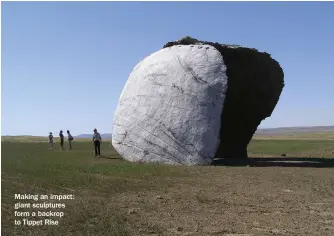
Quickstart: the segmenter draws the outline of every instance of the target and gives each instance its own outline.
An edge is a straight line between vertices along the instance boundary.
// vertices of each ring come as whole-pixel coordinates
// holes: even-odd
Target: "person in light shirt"
[[[96,127],[94,130],[93,139],[92,141],[94,145],[95,149],[95,157],[100,157],[100,145],[102,140],[101,136],[99,132],[98,133]]]

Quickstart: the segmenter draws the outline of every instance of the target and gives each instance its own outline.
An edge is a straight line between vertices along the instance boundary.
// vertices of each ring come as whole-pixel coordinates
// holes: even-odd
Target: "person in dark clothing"
[[[73,136],[71,135],[69,130],[67,130],[68,138],[69,146],[69,150],[72,150],[72,146]]]
[[[64,137],[63,132],[61,129],[59,134],[60,140],[60,146],[61,146],[60,150],[64,150],[64,146],[63,148],[64,142]]]
[[[93,140],[92,139],[95,149],[95,155],[96,157],[100,157],[100,145],[102,141],[102,140],[101,136],[99,132],[98,133],[96,128],[94,129]]]

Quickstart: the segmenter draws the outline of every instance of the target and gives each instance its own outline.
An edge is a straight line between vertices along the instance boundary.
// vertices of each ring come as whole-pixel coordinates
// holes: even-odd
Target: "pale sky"
[[[2,135],[47,135],[51,131],[57,133],[61,129],[70,129],[73,134],[90,133],[95,126],[102,133],[111,133],[113,116],[119,96],[131,71],[140,60],[163,47],[165,43],[188,35],[203,40],[248,46],[270,53],[281,65],[284,70],[286,85],[276,108],[271,117],[262,122],[261,127],[304,126],[334,125],[334,63],[333,59],[334,45],[334,32],[331,27],[334,21],[334,2],[163,2],[2,2],[2,76]]]

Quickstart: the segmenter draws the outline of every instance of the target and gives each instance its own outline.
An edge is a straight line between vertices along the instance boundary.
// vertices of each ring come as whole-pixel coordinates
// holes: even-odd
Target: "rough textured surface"
[[[227,45],[201,41],[187,37],[180,40],[167,43],[163,49],[151,55],[138,64],[131,74],[121,95],[115,115],[113,127],[113,144],[116,150],[126,159],[130,161],[157,162],[192,165],[197,164],[201,165],[210,164],[213,158],[247,158],[247,146],[261,121],[271,115],[278,101],[284,85],[284,74],[277,61],[273,60],[269,54],[237,45]]]
[[[168,43],[163,47],[166,48],[176,45],[211,45],[217,49],[222,55],[227,68],[228,88],[222,114],[220,133],[220,145],[215,157],[226,158],[232,157],[241,158],[247,158],[247,146],[262,120],[271,115],[278,101],[284,85],[284,73],[278,62],[272,59],[268,53],[259,52],[255,49],[246,48],[238,45],[227,45],[216,43],[200,41],[189,37],[177,41]]]
[[[113,125],[113,145],[122,157],[130,161],[157,162],[174,164],[201,165],[210,164],[219,145],[221,118],[227,85],[226,67],[220,53],[214,47],[207,45],[195,45],[184,46],[180,45],[163,49],[147,57],[134,68],[122,92],[115,114]]]

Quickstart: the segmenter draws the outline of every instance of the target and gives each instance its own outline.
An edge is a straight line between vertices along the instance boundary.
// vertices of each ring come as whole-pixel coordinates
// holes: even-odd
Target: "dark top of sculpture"
[[[247,48],[240,45],[234,44],[223,44],[216,42],[202,41],[195,38],[189,37],[191,36],[187,36],[175,41],[171,41],[164,45],[163,49],[164,48],[170,47],[176,45],[202,45],[204,44],[213,45],[217,44],[223,46],[231,48]],[[247,49],[258,51],[258,50],[253,48],[249,48]]]

